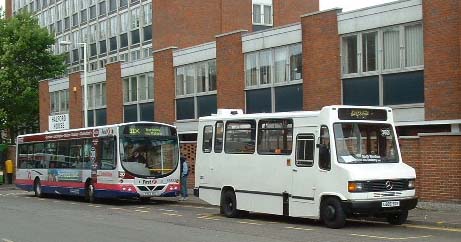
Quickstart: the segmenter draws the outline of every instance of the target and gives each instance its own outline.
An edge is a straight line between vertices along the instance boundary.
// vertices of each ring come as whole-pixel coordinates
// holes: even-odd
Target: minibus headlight
[[[364,187],[365,187],[363,182],[349,182],[348,185],[348,191],[351,192],[362,192],[364,191]]]
[[[416,180],[412,179],[408,181],[408,188],[410,189],[414,189],[415,187],[415,181]]]

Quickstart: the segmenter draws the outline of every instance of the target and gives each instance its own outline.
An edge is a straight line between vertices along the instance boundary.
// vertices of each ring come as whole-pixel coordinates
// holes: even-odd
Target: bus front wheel
[[[221,200],[221,211],[226,217],[233,218],[238,217],[239,213],[239,212],[237,209],[236,197],[234,192],[230,190],[223,192],[223,194]]]
[[[35,179],[34,184],[34,192],[36,197],[41,197],[39,198],[43,197],[43,194],[41,184],[39,179],[37,179],[39,178]]]
[[[85,199],[87,202],[94,203],[96,200],[94,194],[94,186],[91,181],[88,181],[86,186],[85,193]]]
[[[344,211],[339,200],[333,197],[329,197],[322,201],[320,211],[320,217],[324,224],[329,228],[337,229],[345,226],[346,216]]]
[[[404,211],[402,212],[388,215],[387,218],[388,223],[394,225],[401,225],[407,221],[408,215],[408,211]]]

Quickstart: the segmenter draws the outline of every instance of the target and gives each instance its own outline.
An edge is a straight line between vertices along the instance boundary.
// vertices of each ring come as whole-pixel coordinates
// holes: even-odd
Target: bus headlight
[[[409,180],[408,181],[408,188],[410,189],[414,189],[415,187],[415,179],[411,179]]]
[[[348,185],[348,191],[351,192],[364,192],[365,188],[365,186],[363,182],[349,182]]]

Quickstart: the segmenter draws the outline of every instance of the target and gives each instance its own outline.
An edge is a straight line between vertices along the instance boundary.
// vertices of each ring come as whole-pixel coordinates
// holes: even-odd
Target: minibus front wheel
[[[401,225],[407,221],[408,215],[408,211],[406,210],[401,212],[387,215],[387,220],[389,224],[396,225]]]
[[[320,210],[320,218],[327,227],[330,228],[336,229],[341,228],[345,226],[346,219],[346,215],[338,198],[334,197],[327,197],[323,199],[322,200]]]

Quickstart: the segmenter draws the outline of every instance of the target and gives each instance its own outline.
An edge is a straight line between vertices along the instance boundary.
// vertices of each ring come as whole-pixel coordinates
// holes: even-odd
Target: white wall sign
[[[62,114],[58,115],[55,115],[49,116],[49,131],[53,131],[64,130],[69,129],[69,114]]]

